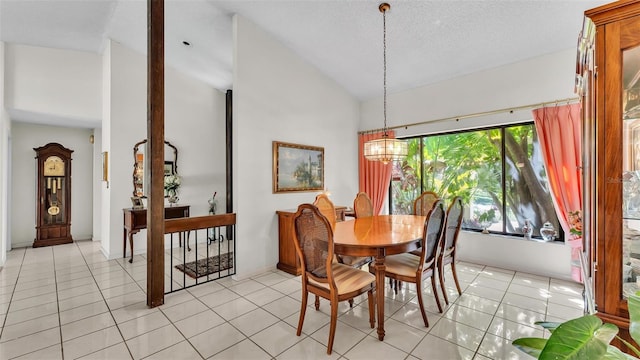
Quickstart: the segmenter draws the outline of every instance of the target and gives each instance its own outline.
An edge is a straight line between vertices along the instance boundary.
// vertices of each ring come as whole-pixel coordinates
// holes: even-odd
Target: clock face
[[[43,170],[44,176],[65,176],[65,170],[64,168],[65,164],[63,160],[57,156],[49,156],[44,162],[44,168]]]

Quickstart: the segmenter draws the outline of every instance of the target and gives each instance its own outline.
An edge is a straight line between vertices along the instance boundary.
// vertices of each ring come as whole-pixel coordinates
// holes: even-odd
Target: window
[[[556,229],[560,229],[550,194],[534,124],[530,122],[521,124],[409,138],[409,153],[404,161],[394,163],[390,194],[391,214],[411,214],[413,201],[424,191],[434,191],[447,202],[455,196],[461,196],[465,205],[463,229],[481,231],[485,229],[493,233],[523,235],[522,228],[528,219],[534,227],[533,237],[540,237],[539,230],[548,220]]]

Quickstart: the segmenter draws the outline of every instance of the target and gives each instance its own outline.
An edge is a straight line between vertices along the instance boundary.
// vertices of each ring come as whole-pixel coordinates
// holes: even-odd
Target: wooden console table
[[[278,216],[279,238],[279,261],[277,264],[277,268],[293,275],[300,275],[302,271],[299,260],[297,256],[294,244],[294,231],[293,218],[297,210],[298,209],[291,209],[287,210],[279,210],[275,212]],[[342,206],[335,206],[337,222],[345,221],[345,213],[348,207]]]
[[[123,209],[124,219],[123,242],[123,258],[126,258],[126,249],[127,237],[129,240],[131,251],[131,257],[129,261],[132,264],[134,251],[133,242],[133,235],[137,233],[142,229],[145,229],[147,224],[147,208],[140,209],[126,208]],[[190,205],[177,205],[179,206],[164,207],[164,215],[165,219],[171,219],[176,218],[189,217]],[[180,242],[182,238],[182,234],[180,234]],[[187,248],[188,246],[188,239],[187,241]]]

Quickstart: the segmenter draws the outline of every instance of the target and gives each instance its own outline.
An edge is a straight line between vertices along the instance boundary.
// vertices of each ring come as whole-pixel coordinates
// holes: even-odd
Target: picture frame
[[[102,181],[108,182],[108,151],[104,151],[103,153],[102,151]]]
[[[135,209],[140,209],[144,208],[144,204],[143,203],[142,198],[136,196],[132,196],[134,197],[131,197],[132,204],[132,208]]]
[[[273,168],[273,176],[272,180],[273,188],[273,193],[302,192],[318,191],[324,189],[324,148],[320,147],[273,141],[272,146]]]
[[[173,161],[164,161],[164,176],[173,175],[175,174],[175,162]]]

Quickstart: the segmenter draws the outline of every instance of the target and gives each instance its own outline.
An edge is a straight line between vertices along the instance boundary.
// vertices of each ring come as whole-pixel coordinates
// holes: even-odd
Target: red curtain
[[[381,211],[388,193],[391,178],[392,168],[392,163],[384,164],[379,161],[371,161],[366,159],[363,154],[364,144],[366,141],[382,138],[384,134],[383,132],[376,133],[362,134],[359,137],[359,191],[367,193],[371,199],[373,204],[374,214],[378,215]],[[387,130],[388,138],[395,138],[395,132]]]
[[[540,144],[555,209],[561,225],[568,239],[568,244],[571,248],[572,279],[582,282],[582,278],[580,266],[580,254],[583,249],[581,216],[582,212],[582,188],[581,159],[582,150],[580,104],[576,104],[548,107],[533,110],[534,120]]]

